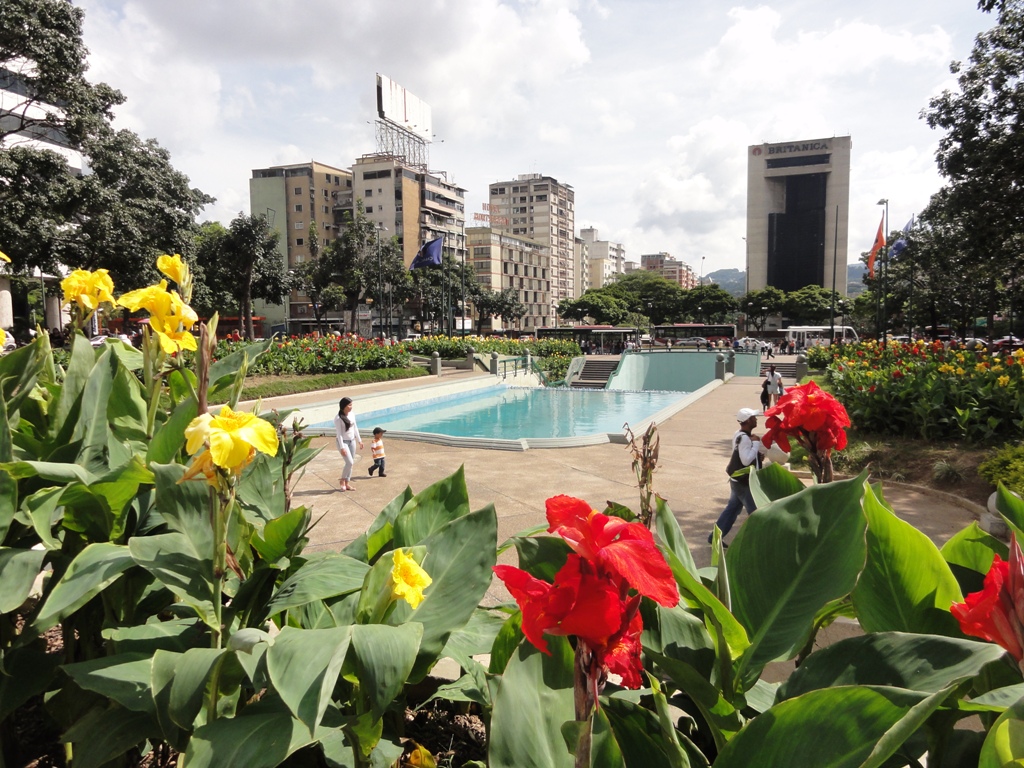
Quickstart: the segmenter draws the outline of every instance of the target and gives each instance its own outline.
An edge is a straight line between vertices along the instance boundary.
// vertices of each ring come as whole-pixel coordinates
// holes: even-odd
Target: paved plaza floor
[[[545,521],[544,501],[553,495],[566,494],[584,499],[600,510],[610,500],[638,510],[639,495],[627,445],[613,444],[561,449],[534,449],[518,452],[450,447],[386,438],[387,478],[368,477],[370,432],[375,425],[359,422],[365,445],[352,476],[356,491],[340,492],[338,481],[342,465],[332,438],[314,438],[314,445],[323,448],[298,483],[293,503],[311,506],[315,518],[323,517],[311,533],[310,549],[338,550],[363,532],[380,510],[408,485],[416,493],[464,466],[472,510],[493,502],[499,518],[499,540]],[[735,377],[657,426],[661,441],[659,466],[654,476],[654,490],[666,500],[679,522],[699,567],[711,562],[706,537],[729,496],[725,469],[729,456],[729,441],[736,428],[735,413],[741,407],[759,408],[759,378]],[[936,495],[898,484],[886,484],[885,495],[900,516],[908,520],[939,544],[976,518],[977,509],[944,495]],[[353,397],[358,417],[360,397],[393,389],[423,386],[424,378],[352,387],[264,401],[264,408],[335,401],[344,396]],[[449,377],[487,375],[468,372],[444,373]],[[514,563],[514,551],[503,555],[503,560]],[[500,590],[490,597],[503,600]]]

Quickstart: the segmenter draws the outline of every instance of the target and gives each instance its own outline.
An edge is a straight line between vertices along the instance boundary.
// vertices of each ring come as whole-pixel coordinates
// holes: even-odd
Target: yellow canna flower
[[[84,315],[92,314],[102,303],[115,303],[112,293],[114,289],[113,282],[106,269],[100,269],[93,272],[79,269],[74,271],[60,282],[64,296],[63,305],[76,304]]]
[[[940,373],[947,374],[952,373],[955,371],[954,367],[948,364],[944,364],[939,366],[938,370]]]
[[[170,305],[170,295],[167,290],[167,283],[164,279],[158,284],[128,292],[118,298],[117,303],[133,312],[144,309],[152,314],[166,312]]]
[[[0,260],[10,263],[12,261],[11,260],[4,252],[0,251]]]
[[[1024,348],[1019,348],[1012,352],[1012,356],[1018,359],[1024,358]]]
[[[157,267],[159,271],[171,280],[177,285],[182,286],[188,278],[189,272],[188,266],[183,262],[180,254],[174,254],[173,256],[167,255],[162,255],[157,258]]]
[[[126,293],[118,299],[118,304],[132,311],[143,309],[150,313],[150,327],[156,333],[162,349],[168,354],[172,354],[182,349],[197,350],[197,342],[189,330],[198,320],[198,315],[183,301],[176,291],[167,291],[167,280],[161,280],[159,284]]]
[[[965,372],[964,368],[958,366],[955,370],[956,375],[960,376],[964,376]]]
[[[994,374],[1003,370],[1003,366],[998,364],[994,364],[996,365],[992,365],[991,370]]]
[[[208,446],[209,460],[218,467],[240,474],[257,450],[268,455],[276,455],[278,448],[278,433],[271,424],[251,413],[233,411],[225,404],[216,416],[209,414],[200,415],[190,423],[185,432],[187,452],[194,455],[204,445]]]
[[[1008,386],[1010,379],[1009,375],[1005,375],[998,377],[997,382],[1000,387],[1004,387]]]
[[[423,590],[432,583],[432,579],[420,565],[410,556],[400,549],[396,549],[393,553],[393,568],[391,577],[392,585],[392,598],[397,599],[401,598],[406,600],[412,608],[416,609],[423,599]]]

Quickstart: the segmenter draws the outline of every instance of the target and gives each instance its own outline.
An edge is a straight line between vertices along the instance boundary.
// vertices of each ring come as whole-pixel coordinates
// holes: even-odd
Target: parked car
[[[695,347],[702,348],[708,346],[709,343],[707,339],[702,337],[692,337],[690,338],[679,339],[672,343],[675,346],[690,347]]]

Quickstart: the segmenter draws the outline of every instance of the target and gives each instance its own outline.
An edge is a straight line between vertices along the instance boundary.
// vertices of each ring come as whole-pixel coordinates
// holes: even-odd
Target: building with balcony
[[[550,273],[550,316],[555,319],[558,303],[577,296],[575,264],[574,189],[549,176],[533,173],[520,175],[513,180],[495,182],[489,185],[489,209],[494,217],[491,222],[502,221],[503,231],[513,236],[520,236],[545,246],[549,255]]]
[[[649,254],[641,255],[640,269],[654,272],[685,289],[695,288],[698,284],[698,276],[688,264],[676,259],[666,252],[662,252],[655,254]]]
[[[510,288],[515,290],[526,311],[517,324],[511,326],[499,318],[483,319],[480,331],[515,329],[530,335],[538,328],[552,325],[550,260],[546,246],[520,235],[511,235],[502,230],[489,227],[470,227],[465,230],[470,262],[480,287],[497,292]]]
[[[352,172],[312,160],[307,163],[278,166],[253,170],[250,182],[250,210],[252,214],[265,216],[269,226],[279,233],[278,251],[288,271],[310,260],[313,251],[311,238],[317,239],[316,246],[321,250],[337,237],[338,230],[335,224],[335,210],[340,201],[352,199]],[[300,333],[313,330],[314,318],[309,298],[293,291],[285,305],[280,307],[257,301],[256,313],[266,316],[265,325],[273,332]],[[341,312],[329,313],[328,326],[341,329]]]

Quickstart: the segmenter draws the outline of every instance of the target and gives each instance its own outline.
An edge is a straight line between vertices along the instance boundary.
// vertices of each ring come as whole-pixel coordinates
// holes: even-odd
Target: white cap
[[[757,417],[763,414],[759,411],[748,408],[741,408],[736,415],[736,420],[741,423],[742,423],[753,417]]]

